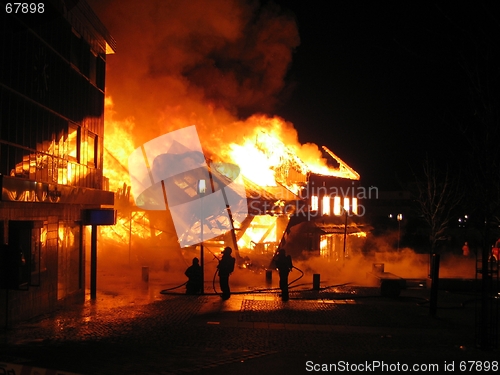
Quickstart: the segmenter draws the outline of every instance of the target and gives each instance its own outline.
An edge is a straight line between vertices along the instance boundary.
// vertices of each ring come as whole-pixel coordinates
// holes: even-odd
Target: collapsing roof
[[[263,133],[255,140],[255,147],[272,161],[267,167],[273,171],[275,186],[264,186],[246,177],[237,164],[210,161],[199,145],[187,147],[175,140],[166,147],[164,140],[158,143],[158,150],[168,150],[158,153],[149,152],[155,145],[146,145],[136,150],[137,155],[129,159],[129,169],[136,159],[142,161],[133,170],[142,171],[134,174],[132,182],[139,188],[134,195],[137,206],[145,210],[170,210],[181,247],[193,245],[209,240],[216,240],[230,232],[232,236],[233,246],[237,249],[239,241],[244,247],[264,241],[273,242],[278,246],[286,231],[298,221],[294,219],[315,221],[318,215],[311,203],[312,186],[319,181],[323,184],[344,184],[359,180],[359,175],[325,146],[323,149],[336,165],[322,174],[312,172],[310,167],[276,139]],[[266,215],[283,218],[277,225],[276,220],[261,220],[253,222],[253,218]],[[336,229],[332,226],[320,229],[325,232],[335,230],[340,232],[340,227]],[[354,233],[362,229],[349,225],[348,231]],[[151,164],[143,162],[147,154]]]

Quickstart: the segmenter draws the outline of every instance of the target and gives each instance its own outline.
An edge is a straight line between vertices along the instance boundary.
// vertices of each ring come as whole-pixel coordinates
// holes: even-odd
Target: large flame
[[[287,176],[292,170],[296,173],[306,176],[309,172],[320,174],[358,180],[360,176],[337,156],[326,147],[323,148],[337,166],[328,165],[328,160],[324,157],[317,145],[309,143],[305,144],[299,144],[297,133],[292,124],[279,117],[269,117],[262,115],[255,115],[242,122],[238,122],[233,125],[241,129],[248,129],[241,131],[247,134],[229,144],[229,150],[227,154],[231,161],[240,167],[243,175],[261,186],[274,186],[278,183],[285,184],[277,174],[284,169]]]
[[[99,227],[101,234],[106,240],[121,244],[129,244],[132,238],[147,239],[151,237],[151,233],[157,234],[155,228],[151,232],[150,222],[147,213],[134,208],[134,203],[129,190],[130,177],[128,167],[128,159],[135,147],[132,135],[134,130],[135,123],[133,118],[129,118],[124,120],[116,120],[113,99],[108,96],[105,100],[105,124],[104,147],[104,163],[103,172],[105,177],[109,179],[109,190],[115,192],[115,204],[118,209],[118,213],[116,225]]]
[[[133,133],[135,124],[133,118],[129,118],[124,120],[115,120],[116,113],[114,109],[113,99],[107,95],[105,102],[105,128],[104,139],[104,164],[103,173],[109,180],[109,190],[116,192],[122,188],[124,182],[128,184],[130,180],[128,168],[128,159],[130,154],[134,151],[135,147],[133,139]]]
[[[299,144],[297,132],[292,124],[277,116],[273,117],[257,114],[243,121],[234,120],[231,126],[220,126],[224,129],[238,129],[239,131],[226,134],[204,132],[203,127],[200,128],[200,139],[209,156],[238,165],[242,174],[249,180],[263,188],[281,185],[297,195],[301,187],[300,181],[305,182],[309,172],[358,180],[359,175],[327,148],[324,149],[337,165],[331,166],[321,152],[319,146],[312,144]],[[128,186],[130,182],[130,172],[128,168],[128,158],[134,149],[141,145],[134,142],[135,122],[133,118],[116,120],[112,97],[106,97],[104,174],[109,180],[109,188],[117,194],[118,203],[130,207],[118,215],[116,227],[103,228],[102,232],[108,238],[120,243],[126,243],[131,240],[132,235],[145,239],[161,235],[164,229],[155,227],[150,222],[147,214],[136,208],[130,209],[135,205]],[[259,219],[250,224],[245,234],[240,237],[239,244],[247,248],[254,248],[255,244],[263,241],[261,232],[271,231],[273,239],[277,240],[275,221]]]
[[[169,132],[195,124],[206,156],[214,161],[237,164],[246,179],[263,188],[280,185],[297,194],[310,172],[354,179],[360,178],[355,172],[346,168],[343,161],[314,144],[299,142],[298,133],[292,124],[280,117],[259,114],[259,110],[272,113],[274,106],[282,100],[288,84],[285,80],[294,50],[300,43],[295,18],[272,3],[249,2],[236,0],[216,0],[208,10],[202,0],[179,2],[168,0],[140,2],[129,0],[103,2],[92,0],[92,5],[118,43],[117,53],[107,58],[104,154],[104,174],[109,180],[109,189],[115,192],[118,211],[117,226],[102,228],[107,237],[123,244],[128,244],[135,239],[159,239],[162,235],[170,241],[176,237],[171,223],[138,209],[130,195],[128,161],[129,155],[144,143]],[[247,223],[247,231],[237,238],[242,245],[251,248],[253,243],[278,241],[282,233],[283,222],[276,228],[276,219],[266,217]]]
[[[317,145],[311,143],[301,144],[298,140],[297,132],[291,123],[277,116],[271,117],[264,115],[256,114],[243,121],[234,121],[231,126],[223,125],[230,129],[239,129],[240,132],[226,132],[235,136],[232,140],[230,135],[221,137],[217,133],[217,138],[212,134],[200,133],[201,141],[209,154],[226,162],[231,162],[239,166],[243,175],[260,186],[275,186],[280,182],[276,175],[281,168],[293,169],[296,173],[306,175],[308,172],[357,180],[359,175],[326,147],[324,148],[331,157],[336,166],[328,165],[329,160],[325,158]],[[105,132],[105,144],[104,175],[109,178],[109,186],[111,191],[119,191],[124,183],[129,184],[128,158],[134,149],[141,146],[133,142],[133,134],[135,130],[134,119],[116,120],[112,97],[106,97]],[[221,138],[227,142],[221,145]]]

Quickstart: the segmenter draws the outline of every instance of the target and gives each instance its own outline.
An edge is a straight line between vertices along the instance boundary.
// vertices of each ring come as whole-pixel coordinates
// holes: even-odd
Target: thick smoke
[[[123,1],[90,1],[91,5],[117,42],[117,52],[107,58],[106,94],[114,99],[117,120],[133,117],[137,126],[133,136],[138,146],[148,140],[172,130],[195,124],[203,139],[214,138],[210,142],[237,139],[236,134],[231,134],[233,122],[256,112],[270,113],[287,88],[285,77],[291,62],[293,50],[299,45],[299,36],[294,18],[269,1],[264,7],[257,1],[229,0],[216,0],[168,1],[162,0],[144,1],[127,0]]]
[[[107,56],[106,93],[108,100],[105,135],[105,171],[112,187],[128,184],[127,159],[133,150],[148,141],[168,132],[195,124],[203,147],[215,154],[231,143],[236,142],[253,129],[258,121],[263,130],[275,128],[276,122],[266,116],[255,118],[254,113],[270,113],[290,88],[285,79],[295,49],[300,42],[294,18],[269,1],[264,5],[257,1],[237,0],[197,0],[183,1],[161,0],[144,1],[128,0],[88,0],[91,6],[118,43],[116,54]],[[122,220],[114,227],[104,228],[108,233],[102,236],[99,249],[100,268],[102,272],[120,273],[122,267],[131,267],[138,272],[141,266],[151,266],[151,272],[167,271],[169,280],[173,283],[185,280],[184,271],[197,250],[180,250],[169,214],[155,221],[153,227],[141,214],[118,209]],[[281,125],[291,142],[297,142],[297,133],[289,122]],[[157,229],[163,233],[154,241],[148,241],[137,233],[143,232],[151,237],[156,235]],[[212,272],[213,264],[207,261],[207,275]],[[141,275],[135,275],[133,280],[139,280]]]

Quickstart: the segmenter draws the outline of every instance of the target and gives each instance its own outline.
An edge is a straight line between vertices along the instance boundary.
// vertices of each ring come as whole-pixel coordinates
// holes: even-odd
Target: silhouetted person
[[[186,285],[186,294],[200,294],[202,289],[203,280],[202,279],[202,271],[198,258],[194,257],[192,261],[192,265],[186,269],[185,274],[188,278],[188,281]]]
[[[222,257],[217,267],[219,276],[219,283],[222,293],[221,297],[225,300],[230,299],[229,275],[234,271],[235,259],[231,256],[232,250],[230,247],[225,247],[222,253]]]
[[[470,248],[469,250],[468,242],[465,242],[462,248],[463,256],[465,257],[469,257],[470,253]]]
[[[292,260],[290,255],[287,256],[284,249],[279,249],[275,257],[275,265],[278,270],[280,279],[279,284],[280,288],[282,292],[282,301],[288,301],[289,299],[288,280],[288,276],[293,267]]]

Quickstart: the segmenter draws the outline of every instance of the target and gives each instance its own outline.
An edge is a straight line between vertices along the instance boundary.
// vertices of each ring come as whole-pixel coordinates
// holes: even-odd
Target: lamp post
[[[206,183],[203,179],[198,181],[198,193],[200,197],[200,231],[201,235],[200,240],[200,255],[201,277],[202,283],[201,288],[201,294],[204,294],[204,257],[203,234],[203,197],[206,192]]]
[[[398,227],[398,245],[397,249],[399,253],[400,245],[400,224],[402,219],[402,215],[401,213],[397,215]]]

